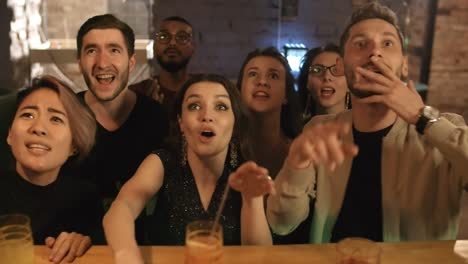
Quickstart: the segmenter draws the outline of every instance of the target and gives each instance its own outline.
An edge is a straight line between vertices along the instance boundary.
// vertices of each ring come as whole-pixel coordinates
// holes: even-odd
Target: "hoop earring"
[[[307,97],[306,104],[306,105],[304,109],[304,113],[303,111],[302,116],[303,121],[305,121],[310,118],[311,114],[309,110],[311,101],[311,95],[309,92]]]
[[[238,165],[238,159],[237,146],[232,140],[229,145],[230,145],[230,155],[229,153],[230,159],[230,164],[232,168],[236,168]]]
[[[345,110],[346,110],[350,109],[350,93],[351,92],[347,91],[345,97]]]
[[[181,156],[180,165],[182,166],[186,166],[187,162],[187,142],[184,135],[182,135],[181,138],[182,138],[181,143]]]

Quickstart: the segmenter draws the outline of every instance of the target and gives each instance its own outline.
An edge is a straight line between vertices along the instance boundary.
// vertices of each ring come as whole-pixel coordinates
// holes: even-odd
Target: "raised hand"
[[[356,98],[356,101],[362,103],[382,103],[386,105],[395,112],[403,119],[410,124],[415,124],[418,118],[420,109],[425,105],[421,97],[416,90],[412,81],[408,82],[408,85],[401,81],[399,77],[395,73],[388,65],[384,63],[382,58],[373,55],[370,59],[375,66],[382,74],[356,66],[355,73],[355,83],[353,84],[354,88],[364,91],[372,92],[374,95],[364,98]]]
[[[234,172],[229,176],[228,182],[231,187],[236,190],[242,193],[243,198],[253,198],[265,195],[269,193],[273,193],[275,190],[273,181],[269,175],[268,177],[268,171],[264,168],[259,166],[254,162],[250,161],[243,164]]]
[[[49,256],[49,260],[55,263],[60,263],[64,258],[66,262],[74,262],[75,258],[83,255],[92,245],[90,237],[74,232],[69,233],[67,232],[62,232],[57,238],[49,237],[46,238],[45,243],[47,247],[51,248],[51,252]]]
[[[330,170],[334,170],[339,165],[343,162],[346,156],[355,156],[358,151],[358,147],[351,142],[344,142],[342,137],[350,131],[351,124],[334,121],[306,126],[303,131],[291,144],[286,161],[289,166],[296,169],[302,169],[311,166],[315,166],[320,164],[324,164],[328,166]]]

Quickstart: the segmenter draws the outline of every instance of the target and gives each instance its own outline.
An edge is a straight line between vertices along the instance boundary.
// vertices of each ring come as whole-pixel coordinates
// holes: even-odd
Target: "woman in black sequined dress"
[[[154,216],[154,227],[151,237],[155,244],[183,245],[185,237],[185,226],[191,221],[201,219],[214,219],[224,189],[227,183],[235,190],[230,190],[221,218],[225,244],[273,244],[263,208],[263,195],[273,191],[273,183],[268,174],[267,170],[250,161],[238,166],[247,156],[249,128],[247,112],[241,101],[237,89],[226,79],[217,75],[198,75],[191,78],[181,89],[175,100],[174,114],[178,124],[176,136],[179,140],[176,148],[156,151],[145,159],[135,174],[122,188],[117,198],[104,218],[104,225],[107,241],[113,250],[116,263],[143,263],[141,255],[136,244],[134,232],[134,220],[144,208],[146,203],[157,193],[157,200]]]

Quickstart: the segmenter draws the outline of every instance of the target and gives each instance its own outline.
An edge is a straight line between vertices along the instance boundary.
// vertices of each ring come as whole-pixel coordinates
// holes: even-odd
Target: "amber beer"
[[[185,264],[223,264],[222,255],[223,239],[221,227],[219,225],[212,231],[213,221],[196,221],[187,225],[186,234]]]
[[[17,264],[32,264],[34,254],[32,234],[30,225],[30,221],[28,217],[23,215],[5,215],[0,217],[0,263],[4,264],[8,264],[12,263]]]

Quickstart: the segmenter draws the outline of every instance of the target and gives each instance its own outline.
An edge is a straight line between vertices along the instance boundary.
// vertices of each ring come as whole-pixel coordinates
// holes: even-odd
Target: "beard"
[[[120,80],[120,83],[117,88],[113,93],[111,96],[105,97],[100,96],[97,92],[93,87],[90,74],[84,73],[83,75],[84,79],[89,91],[99,100],[97,101],[105,102],[114,100],[114,99],[120,95],[123,90],[127,87],[129,76],[129,71],[128,66],[127,68],[123,70],[121,75],[115,77],[117,78],[112,81],[115,81]]]
[[[157,55],[156,58],[159,65],[166,71],[171,73],[175,73],[178,72],[183,69],[186,68],[190,60],[190,57],[183,58],[181,61],[165,61],[162,55]]]

